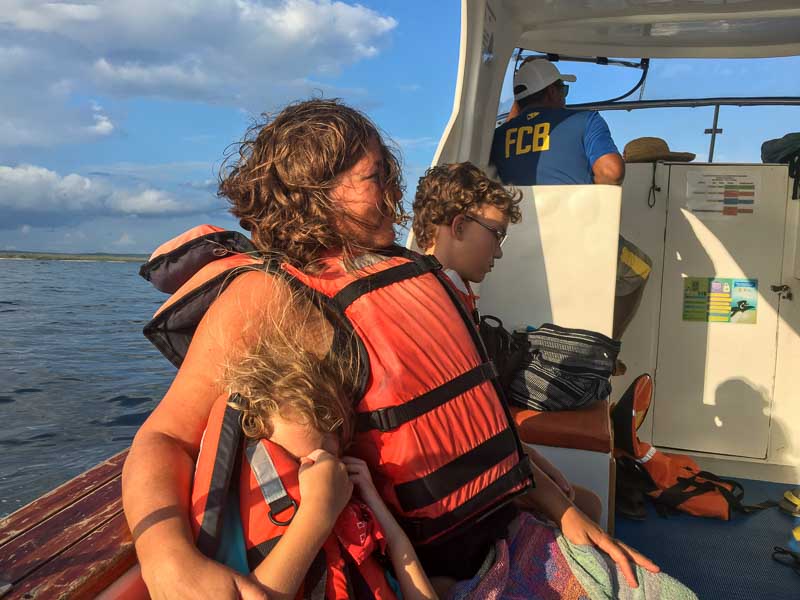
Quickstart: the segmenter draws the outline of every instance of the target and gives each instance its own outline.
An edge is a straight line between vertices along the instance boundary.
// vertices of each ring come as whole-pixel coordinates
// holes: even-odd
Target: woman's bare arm
[[[136,435],[123,471],[123,503],[128,523],[132,531],[144,578],[153,597],[233,598],[242,597],[262,598],[264,593],[252,581],[202,557],[195,547],[188,518],[192,477],[200,442],[212,404],[222,391],[221,381],[226,363],[254,339],[258,329],[270,314],[284,314],[291,302],[291,294],[270,275],[255,271],[238,276],[213,304],[198,327],[184,362],[167,394]]]

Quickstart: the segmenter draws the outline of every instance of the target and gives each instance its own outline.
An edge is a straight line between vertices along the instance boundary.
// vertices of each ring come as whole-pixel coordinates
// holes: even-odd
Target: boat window
[[[761,59],[660,59],[650,61],[647,76],[643,86],[624,101],[663,101],[677,99],[788,97],[800,98],[800,79],[789,74],[800,72],[800,56]],[[698,162],[708,160],[713,122],[715,110],[713,106],[654,108],[631,110],[602,110],[620,152],[629,140],[642,136],[662,137],[675,150],[696,153]],[[721,105],[717,119],[717,134],[714,146],[713,162],[761,162],[760,147],[763,142],[797,130],[800,119],[800,106],[745,106]],[[592,63],[561,60],[555,63],[562,73],[576,75],[577,81],[570,84],[569,106],[602,101],[619,96],[635,86],[643,73],[640,69]],[[513,103],[513,72],[517,57],[516,52],[506,72],[498,110],[498,124],[503,122]],[[624,58],[619,62],[638,63],[637,59]]]

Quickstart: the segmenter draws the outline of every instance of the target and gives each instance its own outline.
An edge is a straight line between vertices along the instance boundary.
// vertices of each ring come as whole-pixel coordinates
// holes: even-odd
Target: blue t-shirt
[[[495,130],[490,159],[497,169],[500,178],[505,184],[527,185],[593,184],[592,166],[599,157],[609,153],[618,153],[605,120],[595,111],[577,111],[561,108],[530,108]]]

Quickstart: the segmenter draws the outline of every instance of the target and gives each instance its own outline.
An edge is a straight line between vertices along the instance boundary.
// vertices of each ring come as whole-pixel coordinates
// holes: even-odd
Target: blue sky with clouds
[[[374,1],[355,3],[324,0],[222,0],[53,3],[40,0],[0,0],[0,205],[0,249],[76,252],[149,252],[162,241],[200,222],[234,225],[215,193],[217,171],[228,145],[238,140],[254,116],[311,95],[337,96],[366,111],[402,149],[409,192],[430,162],[451,110],[458,57],[460,2]],[[800,95],[800,58],[759,61],[654,61],[646,89],[645,98],[726,95]],[[761,141],[800,129],[800,108],[722,108],[717,157],[719,161],[758,161]],[[708,140],[702,130],[710,125],[713,108],[606,113],[619,148],[639,134],[666,137],[672,148],[707,155]],[[569,94],[573,103],[615,96],[636,81],[637,72],[588,65],[560,65],[580,78]]]

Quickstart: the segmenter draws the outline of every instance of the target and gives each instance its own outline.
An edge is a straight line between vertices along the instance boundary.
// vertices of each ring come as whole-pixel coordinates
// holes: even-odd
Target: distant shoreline
[[[52,260],[75,261],[125,262],[137,262],[142,263],[147,261],[149,257],[146,255],[130,255],[99,253],[77,254],[36,252],[8,251],[0,251],[0,260],[4,259],[25,260]]]

